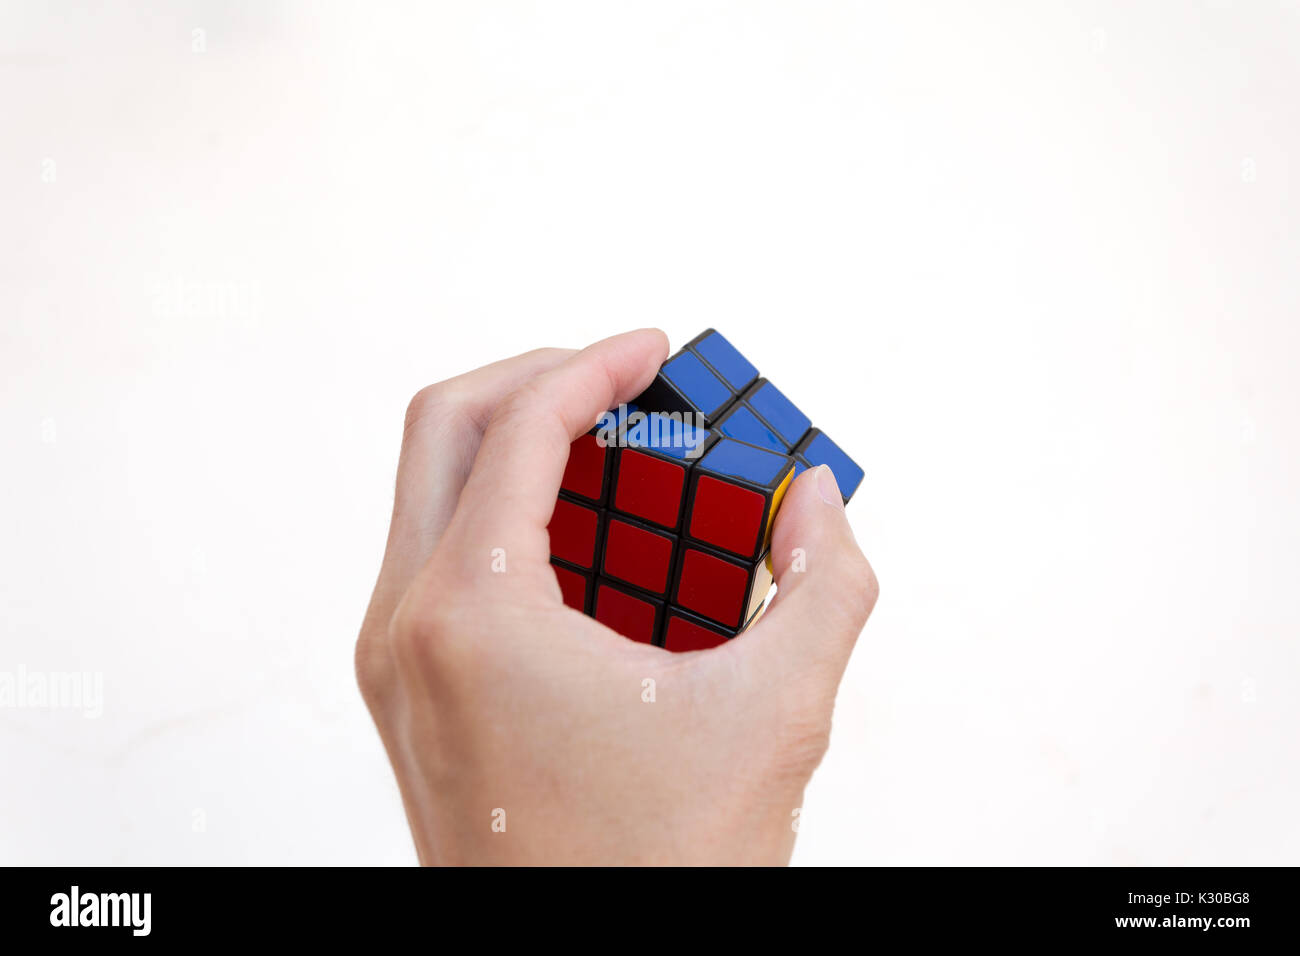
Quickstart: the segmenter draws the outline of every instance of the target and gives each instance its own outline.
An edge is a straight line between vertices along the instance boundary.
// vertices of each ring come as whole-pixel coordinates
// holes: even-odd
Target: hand
[[[408,409],[387,550],[355,652],[359,683],[395,770],[421,864],[784,864],[791,855],[803,789],[827,747],[835,694],[850,652],[878,596],[874,574],[854,540],[830,469],[810,469],[791,485],[775,523],[772,556],[779,593],[760,622],[719,648],[679,654],[633,642],[564,605],[550,564],[547,527],[572,440],[589,429],[602,412],[641,393],[667,355],[667,339],[655,329],[614,336],[579,352],[541,349],[421,390]],[[654,680],[654,702],[643,701],[644,680]],[[797,547],[806,571],[790,567]]]

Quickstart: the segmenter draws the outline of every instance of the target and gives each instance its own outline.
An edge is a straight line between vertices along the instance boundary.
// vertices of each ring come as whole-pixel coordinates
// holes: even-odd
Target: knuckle
[[[402,669],[428,672],[455,669],[457,663],[475,646],[473,641],[461,639],[470,630],[466,620],[476,613],[454,597],[456,589],[451,587],[437,587],[413,591],[399,605],[388,625],[388,640],[395,664]]]
[[[357,642],[354,653],[354,671],[356,680],[364,701],[372,707],[387,690],[387,686],[380,649],[373,640],[363,635]]]
[[[405,666],[421,666],[429,662],[429,651],[445,627],[441,606],[435,601],[408,601],[404,600],[396,610],[390,623],[388,635],[396,659]]]
[[[849,617],[860,626],[865,624],[873,610],[879,595],[879,584],[873,569],[865,557],[859,554],[854,560],[845,564],[848,575],[846,586],[840,589]]]
[[[373,598],[366,612],[354,649],[354,674],[363,699],[373,709],[389,690],[392,680],[391,649],[384,638],[384,623],[376,602]]]
[[[800,694],[787,699],[778,735],[781,764],[795,776],[808,776],[814,771],[828,750],[830,739],[831,723],[829,709],[816,703],[810,703],[808,695]]]
[[[540,405],[545,397],[545,390],[538,379],[531,379],[520,384],[509,393],[501,404],[495,417],[499,419],[513,419],[529,413]]]
[[[488,427],[509,434],[521,433],[526,434],[538,420],[538,418],[550,404],[544,389],[536,380],[531,380],[518,386],[505,397],[493,412]]]
[[[405,431],[409,432],[420,424],[434,420],[445,420],[458,412],[461,403],[455,387],[449,382],[439,382],[420,389],[408,403],[405,418]]]

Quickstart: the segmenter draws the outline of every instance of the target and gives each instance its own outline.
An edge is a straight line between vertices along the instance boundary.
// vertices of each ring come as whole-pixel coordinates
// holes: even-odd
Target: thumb
[[[759,624],[744,640],[780,673],[816,671],[837,684],[858,636],[874,606],[878,595],[878,584],[872,568],[858,546],[846,516],[841,494],[831,469],[823,464],[802,473],[790,488],[776,518],[771,553],[778,593]]]

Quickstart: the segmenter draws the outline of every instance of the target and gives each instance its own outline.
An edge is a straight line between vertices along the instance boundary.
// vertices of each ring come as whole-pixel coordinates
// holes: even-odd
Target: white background
[[[709,324],[722,330],[867,468],[850,512],[884,590],[843,685],[830,753],[809,789],[795,863],[1297,864],[1300,577],[1300,382],[1300,6],[1297,2],[859,3],[154,3],[94,5],[3,1],[0,20],[0,670],[102,672],[105,714],[0,709],[0,863],[413,863],[392,776],[352,680],[352,647],[382,550],[403,409],[419,386],[536,345],[580,345],[624,328],[659,324],[679,345]]]

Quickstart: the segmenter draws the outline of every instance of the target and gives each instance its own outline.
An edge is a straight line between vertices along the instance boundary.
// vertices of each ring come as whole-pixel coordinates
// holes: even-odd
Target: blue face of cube
[[[783,455],[777,454],[733,440],[723,438],[717,442],[700,461],[697,467],[703,470],[740,478],[759,485],[767,486],[785,470],[790,459]]]
[[[782,440],[760,421],[746,405],[738,402],[717,427],[726,436],[784,454],[788,450]]]
[[[709,435],[708,430],[683,422],[679,416],[656,412],[648,414],[629,415],[627,427],[624,436],[628,446],[651,449],[680,460],[696,457],[692,453],[703,445]]]
[[[852,495],[864,477],[864,471],[825,434],[817,434],[804,451],[804,455],[810,464],[814,466],[824,464],[828,465],[834,474],[842,495],[847,498]]]
[[[712,414],[731,398],[730,389],[692,352],[684,352],[665,364],[662,369],[663,376],[680,391],[692,405],[705,414]]]
[[[758,370],[725,338],[717,332],[713,332],[694,346],[707,363],[723,377],[733,390],[741,392],[758,376]]]
[[[770,382],[765,384],[748,399],[754,409],[777,433],[790,448],[797,444],[811,426],[811,420],[805,415]]]

